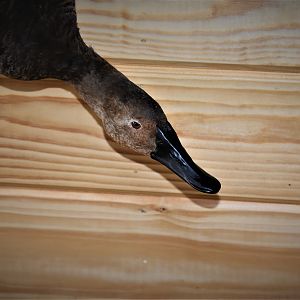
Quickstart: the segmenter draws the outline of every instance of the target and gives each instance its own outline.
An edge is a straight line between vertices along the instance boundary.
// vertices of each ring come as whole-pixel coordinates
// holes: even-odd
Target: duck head
[[[214,194],[219,192],[221,185],[219,181],[195,164],[184,148],[181,144],[175,131],[171,125],[159,104],[143,90],[129,80],[121,73],[114,69],[103,73],[107,74],[101,80],[95,81],[95,75],[89,74],[82,80],[78,88],[83,98],[96,114],[101,118],[104,129],[109,136],[116,142],[137,152],[148,156],[164,165],[197,190],[205,193]]]

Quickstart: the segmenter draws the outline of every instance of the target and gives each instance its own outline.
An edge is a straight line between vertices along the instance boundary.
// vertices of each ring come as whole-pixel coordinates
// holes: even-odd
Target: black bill
[[[163,164],[189,184],[195,189],[205,193],[214,194],[218,193],[221,187],[220,183],[217,179],[210,175],[194,163],[193,161],[181,144],[178,138],[176,133],[170,124],[168,123],[166,128],[161,129],[157,126],[156,143],[156,150],[151,153],[151,157],[156,160]]]

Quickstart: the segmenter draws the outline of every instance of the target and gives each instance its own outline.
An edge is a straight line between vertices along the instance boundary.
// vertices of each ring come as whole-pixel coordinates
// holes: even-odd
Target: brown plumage
[[[85,101],[102,121],[103,126],[107,134],[120,144],[128,147],[142,154],[148,155],[156,149],[156,128],[159,124],[162,128],[167,126],[167,119],[158,103],[151,98],[147,93],[130,81],[122,74],[118,71],[112,68],[106,71],[106,76],[100,81],[97,80],[96,74],[90,73],[85,75],[80,82],[75,84],[75,86]],[[140,124],[139,128],[133,128],[133,122]]]
[[[218,180],[205,172],[195,164],[182,146],[176,134],[158,103],[144,91],[132,82],[86,45],[79,34],[74,1],[66,0],[50,0],[46,1],[34,0],[21,1],[17,0],[0,0],[0,73],[13,78],[24,80],[40,79],[50,77],[66,81],[73,85],[79,92],[82,98],[101,120],[106,133],[120,144],[128,147],[141,154],[148,155],[165,165],[196,189],[208,193],[217,193],[221,186]]]

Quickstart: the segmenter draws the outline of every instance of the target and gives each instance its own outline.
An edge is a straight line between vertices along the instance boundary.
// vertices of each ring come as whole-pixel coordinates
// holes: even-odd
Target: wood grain
[[[270,204],[229,201],[223,201],[213,209],[206,207],[212,200],[203,200],[199,202],[189,201],[184,197],[146,196],[130,196],[87,192],[59,191],[54,189],[22,188],[1,186],[0,191],[0,237],[3,242],[0,248],[0,289],[4,298],[11,293],[15,295],[36,295],[38,300],[44,295],[51,295],[59,298],[68,297],[147,298],[196,298],[257,299],[300,298],[300,262],[299,205]]]
[[[166,0],[152,1],[143,0],[91,1],[79,0],[77,4],[79,24],[83,38],[106,58],[122,58],[156,60],[244,64],[265,65],[300,66],[300,2],[295,0],[280,1],[276,0],[253,0],[249,1],[227,0],[198,1],[188,0],[164,1]]]
[[[195,191],[160,164],[118,146],[104,135],[101,125],[78,99],[75,91],[65,83],[54,80],[23,82],[0,77],[0,299],[111,299],[115,298],[194,299],[300,299],[300,54],[300,1],[255,0],[151,1],[141,0],[91,1],[79,0],[77,4],[79,22],[84,39],[121,71],[159,101],[187,150],[199,165],[221,180],[223,188],[218,196],[209,196]]]
[[[238,200],[243,197],[252,198],[256,201],[279,201],[298,202],[300,198],[299,182],[300,176],[300,135],[300,74],[265,72],[255,72],[176,67],[117,65],[119,69],[140,85],[159,101],[192,157],[205,169],[220,179],[223,185],[220,197],[234,196]],[[202,196],[163,167],[149,158],[132,153],[105,138],[101,127],[97,122],[75,97],[72,90],[63,83],[56,81],[23,82],[2,78],[0,96],[1,147],[0,172],[1,182],[22,184],[90,188],[148,193],[181,194],[197,197]]]

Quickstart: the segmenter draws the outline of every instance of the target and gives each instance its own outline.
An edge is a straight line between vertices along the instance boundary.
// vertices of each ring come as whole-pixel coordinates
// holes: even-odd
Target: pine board
[[[78,0],[77,5],[79,23],[84,40],[155,98],[162,106],[184,145],[196,162],[223,182],[220,195],[208,196],[195,191],[158,163],[120,147],[104,135],[101,125],[78,100],[74,90],[58,80],[23,82],[0,77],[0,299],[111,299],[115,298],[252,299],[300,299],[300,293],[300,62],[300,1],[281,1],[145,1],[92,1]]]
[[[139,59],[167,61],[179,61],[257,65],[300,66],[300,2],[296,0],[270,0],[266,1],[260,0],[241,1],[237,0],[203,0],[199,1],[189,0],[157,1],[139,0],[93,1],[77,0],[78,20],[82,35],[87,43],[92,46],[106,58]]]
[[[74,191],[40,188],[21,188],[2,186],[0,190],[0,238],[3,242],[0,248],[0,299],[47,299],[51,296],[57,299],[126,298],[240,299],[298,299],[300,295],[300,262],[299,205],[252,203],[247,202],[223,201],[211,208],[212,200],[190,201],[184,197],[147,196],[139,195],[134,196]]]
[[[79,299],[120,298],[269,299],[284,298],[296,299],[300,297],[299,176],[299,114],[300,74],[281,71],[234,70],[173,63],[153,64],[118,60],[113,63],[160,102],[189,152],[206,169],[221,179],[223,188],[219,196],[208,196],[195,192],[160,165],[142,156],[136,155],[106,139],[100,126],[74,95],[74,90],[61,82],[53,80],[30,82],[17,81],[2,77],[0,83],[1,146],[0,151],[0,299]]]
[[[300,102],[300,74],[252,71],[237,71],[202,68],[194,68],[172,65],[164,66],[132,64],[115,65],[159,101],[188,151],[198,164],[221,180],[223,185],[220,195],[212,198],[217,199],[225,199],[230,196],[239,200],[246,198],[254,201],[296,203],[300,198]],[[51,80],[24,82],[1,78],[0,103],[0,124],[1,128],[0,149],[0,177],[2,183],[85,188],[126,191],[141,193],[153,193],[179,195],[184,194],[191,197],[202,197],[195,191],[160,164],[146,157],[138,155],[120,147],[103,135],[102,128],[75,96],[73,90],[62,82]]]

